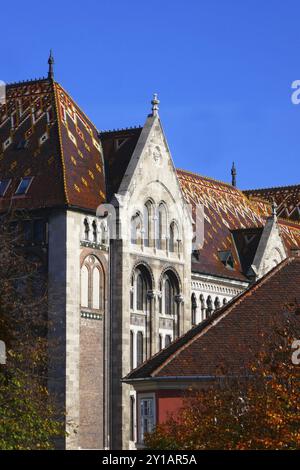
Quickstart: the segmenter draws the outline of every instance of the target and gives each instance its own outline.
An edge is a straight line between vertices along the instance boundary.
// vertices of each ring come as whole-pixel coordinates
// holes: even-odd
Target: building
[[[300,246],[300,226],[297,219],[277,218],[275,202],[271,205],[267,194],[245,193],[236,188],[236,169],[232,168],[232,185],[175,168],[158,113],[159,101],[156,94],[152,101],[152,108],[143,127],[100,132],[61,85],[54,80],[52,55],[50,55],[48,77],[6,85],[6,101],[0,108],[0,211],[27,210],[27,220],[23,227],[28,241],[45,262],[49,288],[49,318],[54,326],[48,334],[60,339],[59,361],[52,361],[49,387],[59,398],[62,411],[66,411],[66,427],[71,431],[62,446],[68,448],[135,448],[135,441],[130,438],[130,410],[135,407],[135,390],[121,381],[122,377],[221,307],[284,259]],[[296,196],[289,203],[289,213],[300,204]],[[75,435],[69,423],[77,427],[79,431]],[[271,196],[283,193],[284,188]]]
[[[136,426],[132,431],[136,436],[138,445],[142,445],[145,432],[150,432],[156,424],[163,424],[169,416],[176,413],[183,405],[183,400],[191,390],[199,390],[218,382],[226,375],[241,377],[251,374],[250,367],[257,355],[269,346],[263,338],[274,338],[274,330],[292,321],[299,332],[300,330],[300,256],[286,259],[240,295],[214,313],[207,319],[193,328],[166,348],[127,375],[123,381],[133,386],[137,394],[137,406],[135,411],[137,415]]]

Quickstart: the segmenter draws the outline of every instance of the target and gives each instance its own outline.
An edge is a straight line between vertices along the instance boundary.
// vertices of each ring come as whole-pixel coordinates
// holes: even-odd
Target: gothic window
[[[88,299],[89,295],[89,271],[87,266],[83,265],[81,269],[81,306],[87,308],[89,307],[89,303]]]
[[[191,297],[191,301],[192,315],[192,325],[196,325],[196,320],[197,306],[197,302],[195,294],[193,293]]]
[[[165,338],[165,347],[169,346],[169,344],[170,344],[172,340],[171,335],[166,335]]]
[[[225,297],[223,300],[223,305],[226,305],[227,304],[227,300]]]
[[[135,398],[132,394],[130,397],[130,440],[133,441],[134,441],[134,437],[135,417]]]
[[[140,330],[137,334],[137,366],[139,366],[143,361],[143,352],[144,346],[143,348],[143,343],[144,337],[143,339],[143,334]]]
[[[165,281],[165,314],[170,315],[172,315],[174,311],[174,294],[171,282],[169,278],[168,277]]]
[[[134,367],[134,333],[131,329],[130,334],[130,369],[132,370]]]
[[[147,248],[151,245],[152,233],[153,210],[153,205],[151,201],[149,199],[144,206],[144,244]]]
[[[141,244],[142,236],[142,220],[141,216],[138,211],[133,217],[132,215],[131,224],[131,243],[134,244]]]
[[[137,277],[136,286],[137,306],[137,310],[143,311],[146,301],[147,290],[146,285],[145,279],[143,277],[142,273],[138,273]]]
[[[171,252],[175,252],[178,251],[178,240],[179,236],[178,233],[178,229],[177,224],[173,221],[170,226],[169,248],[170,253]]]
[[[164,249],[165,247],[166,240],[167,218],[167,213],[165,205],[161,202],[158,208],[158,219],[157,224],[158,222],[157,239],[157,248],[160,249]]]
[[[104,275],[101,263],[94,255],[89,255],[85,260],[81,268],[81,307],[96,310],[100,310],[104,305]]]
[[[161,350],[163,346],[163,341],[162,343],[163,339],[162,334],[159,334],[159,352]]]

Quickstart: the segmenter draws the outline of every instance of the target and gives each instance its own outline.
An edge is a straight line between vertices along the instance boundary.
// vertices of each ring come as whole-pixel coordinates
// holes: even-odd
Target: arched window
[[[163,346],[163,342],[162,344],[163,339],[162,334],[159,334],[159,350],[161,350]]]
[[[137,306],[137,310],[143,311],[145,306],[146,300],[147,290],[146,281],[143,276],[143,275],[140,271],[137,275],[136,284],[136,290]]]
[[[165,303],[165,314],[168,315],[173,315],[174,311],[174,292],[172,284],[170,279],[168,278],[166,278],[165,283],[164,295]]]
[[[197,302],[196,297],[194,293],[192,293],[191,300],[192,318],[192,325],[196,325],[196,320],[197,306]]]
[[[143,349],[144,351],[143,342],[143,334],[140,330],[137,334],[137,366],[141,364],[143,361]]]
[[[165,347],[169,346],[170,342],[171,344],[172,339],[170,335],[166,335],[165,338]]]
[[[152,288],[152,282],[151,275],[147,268],[143,265],[139,265],[135,270],[132,275],[131,279],[130,298],[130,309],[137,310],[145,312],[148,310],[148,293]]]
[[[131,219],[131,240],[132,244],[141,244],[142,236],[142,220],[141,216],[139,212],[137,212]]]
[[[132,370],[134,367],[134,333],[131,329],[130,331],[130,369]]]
[[[178,250],[178,239],[179,237],[177,224],[173,221],[170,226],[169,246],[169,251],[172,252],[177,252]]]
[[[213,310],[213,303],[210,295],[209,295],[206,302],[207,304],[206,316],[209,317],[211,314]]]
[[[167,270],[162,279],[161,289],[162,295],[163,313],[167,315],[175,315],[176,311],[176,302],[175,298],[179,293],[179,287],[178,280],[176,276],[172,270]]]
[[[85,260],[81,268],[81,307],[96,310],[100,310],[104,305],[104,274],[102,266],[99,260],[93,255],[89,255]]]
[[[219,297],[216,297],[214,304],[215,309],[216,309],[220,308],[221,304]]]
[[[160,249],[165,249],[167,226],[167,213],[165,205],[161,202],[158,208],[158,218],[157,222],[158,226],[157,235],[157,248]]]
[[[223,305],[226,305],[227,304],[227,300],[225,297],[223,300]]]
[[[92,308],[95,309],[100,309],[100,297],[101,293],[100,278],[100,274],[99,269],[96,265],[93,269],[92,274]]]
[[[152,231],[153,211],[153,205],[151,201],[149,199],[144,206],[144,246],[148,247],[151,246],[152,242]]]

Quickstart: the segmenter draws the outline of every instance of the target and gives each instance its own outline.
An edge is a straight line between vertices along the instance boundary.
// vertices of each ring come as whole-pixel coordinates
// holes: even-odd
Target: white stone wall
[[[197,304],[196,313],[196,323],[199,323],[205,319],[207,315],[207,300],[210,295],[212,301],[213,311],[216,309],[215,304],[217,298],[218,298],[221,306],[228,302],[241,293],[249,286],[249,282],[245,282],[216,277],[202,274],[192,273],[191,290],[195,296]],[[205,309],[201,308],[201,299],[204,299]]]

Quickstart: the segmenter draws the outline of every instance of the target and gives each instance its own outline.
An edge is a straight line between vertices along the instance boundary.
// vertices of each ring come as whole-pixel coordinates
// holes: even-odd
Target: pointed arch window
[[[152,240],[152,231],[153,211],[153,204],[149,199],[144,206],[144,228],[143,226],[144,232],[144,246],[148,247],[151,246]]]
[[[157,221],[158,227],[157,234],[157,248],[160,249],[164,249],[165,247],[166,240],[167,224],[167,213],[165,205],[161,202],[158,208],[158,216]]]
[[[175,252],[178,251],[178,240],[179,236],[178,231],[178,227],[175,221],[173,221],[170,226],[169,248],[170,253],[171,252]]]
[[[99,260],[93,255],[89,255],[85,260],[81,268],[81,308],[96,310],[101,310],[104,305],[104,272],[101,264]]]
[[[143,228],[141,215],[138,211],[131,219],[131,243],[134,244],[140,245],[141,244],[142,236],[142,228]]]
[[[144,339],[143,334],[140,330],[137,334],[137,366],[143,363],[143,355],[144,347],[143,343]]]

